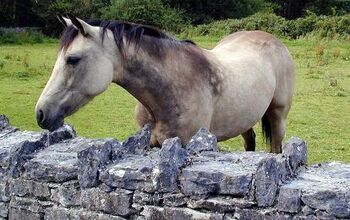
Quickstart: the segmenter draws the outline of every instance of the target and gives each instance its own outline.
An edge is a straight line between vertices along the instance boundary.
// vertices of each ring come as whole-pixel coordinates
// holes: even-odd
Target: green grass
[[[342,41],[320,41],[312,39],[284,40],[295,60],[297,72],[294,102],[288,118],[288,126],[285,140],[293,136],[298,136],[307,141],[309,146],[309,162],[314,163],[335,160],[350,162],[350,42]],[[57,48],[57,43],[45,43],[47,44],[23,45],[0,45],[0,114],[6,114],[10,119],[12,124],[22,129],[33,130],[40,130],[35,121],[34,110],[35,104],[50,74],[56,58]],[[136,100],[123,89],[115,85],[111,85],[105,93],[97,97],[89,104],[74,115],[68,118],[66,122],[73,124],[79,134],[88,137],[114,137],[122,141],[137,130],[133,112]],[[243,142],[241,138],[235,138],[228,141],[220,143],[221,149],[228,150],[243,150]],[[200,45],[207,48],[212,48],[219,39],[210,37],[193,38]],[[256,127],[258,150],[267,150],[261,135],[260,123]]]

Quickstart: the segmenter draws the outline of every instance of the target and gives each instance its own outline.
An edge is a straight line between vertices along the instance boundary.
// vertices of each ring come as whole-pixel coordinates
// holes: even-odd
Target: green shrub
[[[41,32],[34,31],[29,29],[0,29],[0,44],[30,44],[41,43],[43,42],[45,37],[44,36]]]
[[[144,24],[155,26],[168,30],[177,31],[188,24],[189,24],[183,16],[183,11],[171,8],[159,0],[112,0],[110,5],[101,11],[102,16],[106,19],[126,20],[127,21]]]
[[[273,34],[277,36],[291,38],[293,39],[308,36],[315,36],[321,38],[350,38],[350,15],[340,16],[317,16],[309,12],[308,16],[294,20],[287,20],[274,14],[260,13],[256,14],[242,19],[231,19],[213,22],[213,23],[201,25],[184,30],[181,36],[183,37],[204,36],[211,36],[222,37],[231,33],[243,30],[262,30]]]
[[[206,35],[222,37],[223,36],[235,32],[245,30],[261,30],[279,35],[283,35],[285,31],[285,25],[286,21],[285,19],[274,14],[259,13],[242,19],[231,19],[213,22],[213,23],[202,25],[197,26],[197,27],[185,30],[184,34],[191,37],[196,36],[204,36]]]

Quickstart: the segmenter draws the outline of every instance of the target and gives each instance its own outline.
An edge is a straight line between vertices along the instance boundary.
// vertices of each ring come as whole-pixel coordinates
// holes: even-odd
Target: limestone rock
[[[78,177],[80,184],[81,188],[86,188],[98,186],[99,182],[99,176],[100,170],[109,164],[111,164],[113,160],[113,156],[116,152],[120,152],[122,147],[119,141],[115,140],[116,139],[112,139],[105,142],[101,145],[93,145],[83,150],[78,153]],[[118,157],[122,157],[121,152]]]
[[[113,216],[108,214],[92,212],[87,210],[81,209],[70,209],[58,207],[53,207],[45,210],[44,220],[51,220],[55,219],[59,220],[63,219],[72,220],[80,219],[89,220],[124,220],[126,219],[118,216]]]
[[[144,206],[144,210],[141,212],[141,216],[143,216],[145,220],[146,219],[169,220],[191,219],[196,220],[219,220],[223,219],[223,214],[209,213],[204,213],[186,208],[180,208],[164,207],[148,206]]]
[[[0,218],[2,218],[6,219],[8,216],[8,203],[6,203],[0,202]]]
[[[64,125],[52,132],[43,132],[43,134],[41,135],[45,136],[46,140],[43,141],[46,141],[46,145],[52,145],[61,142],[61,141],[70,139],[76,137],[76,132],[72,126],[70,125],[64,124]]]
[[[314,209],[326,211],[327,213],[339,218],[350,218],[350,165],[334,162],[330,163],[326,163],[321,165],[313,165],[301,172],[295,180],[285,186],[286,187],[297,189],[301,191],[301,201],[306,205]]]
[[[301,191],[302,190],[289,187],[282,187],[280,190],[278,198],[278,210],[284,212],[293,213],[297,213],[300,211],[301,205]]]
[[[206,128],[202,128],[194,135],[186,146],[186,150],[192,155],[194,154],[198,154],[204,151],[218,151],[217,143],[217,139],[215,135],[211,134]]]
[[[10,120],[6,117],[8,116],[2,115],[0,115],[0,131],[9,127],[10,126],[9,121]]]
[[[157,185],[156,187],[159,192],[174,192],[178,190],[177,181],[180,173],[180,169],[185,163],[187,159],[188,155],[186,151],[182,147],[181,142],[179,138],[173,138],[165,140],[159,153],[157,164],[155,167],[156,174],[155,181]]]
[[[305,142],[299,138],[295,137],[290,138],[287,142],[283,144],[282,149],[283,155],[287,156],[289,159],[290,165],[293,172],[294,172],[301,166],[306,164],[307,162],[307,146]]]
[[[58,203],[64,207],[73,207],[80,206],[81,204],[81,192],[79,184],[79,182],[75,180],[67,182],[66,182],[59,186],[59,187],[51,189],[51,197],[50,199]]]
[[[112,165],[102,172],[100,176],[100,180],[106,184],[112,187],[116,187],[121,188],[132,190],[136,190],[136,189],[148,192],[154,192],[156,187],[156,182],[153,181],[155,176],[153,168],[154,166],[150,158],[143,156],[137,155],[129,156],[115,164]]]
[[[12,132],[0,137],[0,167],[7,170],[10,175],[14,177],[18,177],[23,170],[23,165],[27,160],[31,158],[33,153],[45,146],[40,133],[35,132],[23,131],[15,131],[17,132]]]
[[[9,202],[11,198],[9,197],[11,196],[10,193],[11,193],[9,185],[10,185],[10,184],[7,179],[2,179],[4,180],[0,182],[0,202]]]
[[[130,137],[125,141],[123,143],[123,147],[128,151],[126,152],[133,153],[142,154],[146,152],[144,151],[150,147],[150,143],[152,127],[151,124],[146,124],[141,130],[134,135]]]
[[[135,212],[131,207],[132,196],[132,192],[127,190],[118,189],[110,193],[106,193],[101,190],[97,188],[90,188],[82,190],[81,201],[83,207],[89,210],[94,211],[102,211],[106,213],[115,215],[124,216],[129,216]]]
[[[78,153],[94,145],[101,145],[109,140],[94,140],[83,138],[77,137],[72,139],[66,140],[62,142],[55,144],[49,146],[39,152],[29,161],[24,166],[26,171],[25,173],[28,177],[38,181],[55,182],[63,182],[71,180],[77,179],[78,175]]]
[[[197,209],[205,209],[222,213],[229,212],[234,212],[237,207],[240,208],[250,208],[256,204],[255,202],[240,198],[226,197],[220,196],[218,197],[214,197],[206,199],[198,200],[190,200],[188,204],[189,209],[190,208]]]
[[[168,194],[164,194],[162,200],[163,198],[163,204],[170,207],[178,207],[186,205],[188,199],[184,194],[180,193],[166,193]]]
[[[279,178],[278,180],[279,174],[279,173],[276,160],[274,157],[270,157],[263,160],[262,160],[256,172],[255,177],[255,195],[257,202],[258,206],[264,207],[268,206],[272,206],[273,202],[274,203],[278,188]]]
[[[148,193],[137,190],[135,190],[133,194],[133,202],[136,203],[140,205],[161,205],[162,201],[164,198],[162,194],[154,193]]]
[[[252,166],[246,167],[247,161],[239,159],[235,160],[233,155],[214,158],[210,157],[196,158],[196,160],[192,160],[192,164],[184,168],[180,177],[180,183],[183,194],[191,196],[197,195],[222,194],[243,197],[249,194],[249,187],[253,178],[252,176],[256,167],[255,161],[250,165]]]
[[[51,195],[49,185],[46,183],[35,182],[35,181],[23,179],[24,178],[18,178],[12,180],[9,185],[9,190],[13,196],[25,197],[35,197],[41,199],[47,200],[50,196]]]

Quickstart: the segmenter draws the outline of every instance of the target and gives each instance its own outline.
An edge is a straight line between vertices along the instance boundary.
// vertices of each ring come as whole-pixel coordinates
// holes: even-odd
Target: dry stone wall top
[[[307,166],[307,147],[305,142],[295,136],[283,144],[283,154],[272,154],[261,152],[219,152],[216,137],[205,129],[201,128],[186,146],[182,146],[179,138],[172,138],[165,141],[161,148],[150,147],[151,126],[147,125],[140,131],[123,142],[113,139],[90,139],[77,136],[73,128],[67,124],[53,133],[22,131],[11,126],[7,117],[1,114],[0,119],[0,218],[7,219],[171,219],[339,219],[350,219],[350,165],[336,162]]]

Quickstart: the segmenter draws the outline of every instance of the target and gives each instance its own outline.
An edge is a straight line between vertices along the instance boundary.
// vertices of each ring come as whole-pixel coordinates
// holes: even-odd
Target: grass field
[[[301,39],[299,40],[284,40],[295,60],[297,72],[294,102],[288,118],[288,126],[285,140],[293,136],[298,136],[307,141],[309,146],[309,162],[314,163],[333,160],[338,160],[350,162],[350,42],[342,41],[321,41],[310,39]],[[12,124],[22,129],[35,130],[40,130],[36,123],[34,112],[35,104],[50,74],[56,58],[58,43],[47,43],[32,45],[0,45],[0,113],[9,116]],[[96,98],[89,104],[73,116],[69,117],[66,121],[74,126],[80,135],[90,137],[114,137],[121,140],[138,130],[132,113],[136,102],[134,98],[121,88],[111,85],[108,91]],[[221,149],[228,150],[243,150],[243,143],[240,137],[220,143]],[[203,47],[210,48],[214,46],[218,39],[212,38],[194,38],[196,42]],[[259,123],[256,127],[258,150],[266,150],[261,134]]]

